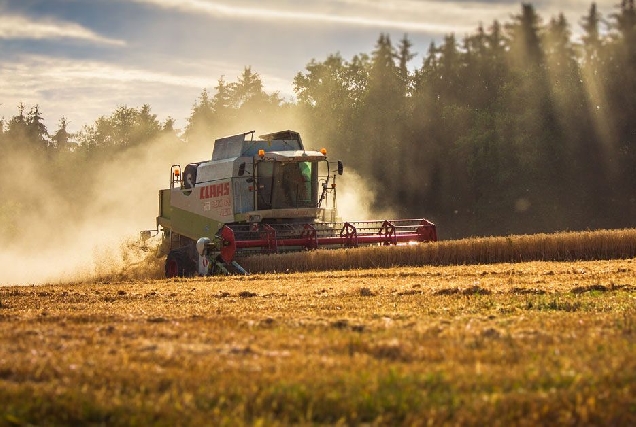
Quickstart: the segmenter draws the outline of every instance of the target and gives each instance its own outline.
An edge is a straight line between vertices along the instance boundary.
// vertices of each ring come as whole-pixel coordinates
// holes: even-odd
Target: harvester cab
[[[425,220],[376,221],[341,223],[337,216],[336,201],[336,178],[343,173],[343,162],[328,162],[326,148],[315,151],[305,149],[299,133],[287,130],[254,137],[254,131],[229,136],[215,141],[211,159],[186,165],[183,169],[177,164],[171,166],[170,188],[159,191],[159,214],[157,218],[157,228],[162,230],[168,253],[165,268],[167,277],[212,274],[246,273],[235,259],[249,254],[314,249],[320,247],[353,247],[362,244],[394,244],[411,240],[422,241],[436,240],[435,225]]]

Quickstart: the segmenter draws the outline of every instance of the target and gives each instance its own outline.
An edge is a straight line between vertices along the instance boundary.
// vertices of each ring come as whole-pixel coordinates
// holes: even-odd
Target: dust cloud
[[[13,154],[4,158],[0,165],[3,170],[12,170],[11,179],[0,184],[4,210],[0,212],[2,244],[0,248],[0,285],[19,284],[34,284],[85,281],[111,277],[152,278],[163,272],[156,259],[157,238],[144,245],[139,245],[139,231],[154,229],[158,206],[158,190],[169,186],[170,164],[208,159],[213,145],[196,146],[179,142],[173,137],[164,137],[141,146],[124,149],[108,160],[103,160],[90,169],[80,163],[86,160],[72,152],[63,170],[50,170],[48,163],[32,153]]]
[[[396,214],[388,207],[382,209],[372,208],[376,201],[375,197],[376,195],[369,181],[366,180],[354,170],[345,166],[344,173],[337,180],[337,207],[338,215],[342,220],[350,222],[368,220],[376,220],[393,219]]]
[[[51,283],[106,282],[118,280],[149,280],[163,277],[163,257],[158,257],[159,235],[141,245],[139,237],[140,230],[155,230],[158,207],[158,191],[169,186],[171,164],[186,164],[211,158],[214,138],[256,129],[256,134],[290,128],[302,132],[303,126],[293,121],[286,124],[272,122],[259,124],[260,128],[222,129],[215,136],[197,138],[197,143],[186,143],[169,134],[146,144],[122,149],[113,156],[92,163],[79,153],[67,153],[66,161],[50,162],[42,155],[26,151],[16,151],[0,160],[0,170],[11,171],[0,184],[1,203],[0,208],[0,285],[22,285]],[[392,216],[390,212],[375,212],[371,210],[375,194],[362,177],[346,166],[344,174],[338,177],[338,215],[346,221],[381,219]]]

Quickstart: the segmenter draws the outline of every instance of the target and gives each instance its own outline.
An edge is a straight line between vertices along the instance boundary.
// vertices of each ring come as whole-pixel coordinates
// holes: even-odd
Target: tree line
[[[594,3],[572,24],[561,14],[545,21],[529,3],[505,22],[494,21],[459,40],[453,33],[429,45],[420,66],[411,64],[417,53],[406,34],[395,45],[388,34],[380,34],[372,52],[358,54],[347,60],[337,52],[320,61],[314,59],[294,78],[295,101],[286,101],[277,93],[266,93],[259,75],[248,66],[234,83],[220,78],[212,93],[204,89],[194,104],[185,129],[178,134],[170,117],[161,123],[148,105],[138,108],[120,107],[74,134],[67,133],[67,120],[62,118],[56,131],[49,135],[38,107],[20,106],[16,116],[0,124],[0,147],[5,154],[21,150],[43,154],[48,163],[82,160],[81,164],[92,165],[119,151],[170,135],[176,145],[206,143],[225,134],[255,129],[274,130],[298,127],[306,141],[330,148],[330,155],[340,158],[363,177],[375,195],[375,207],[393,210],[398,217],[428,217],[438,224],[443,238],[621,227],[633,227],[636,210],[636,37],[636,12],[633,0],[624,0],[607,16],[602,16]],[[573,37],[573,24],[581,36]]]

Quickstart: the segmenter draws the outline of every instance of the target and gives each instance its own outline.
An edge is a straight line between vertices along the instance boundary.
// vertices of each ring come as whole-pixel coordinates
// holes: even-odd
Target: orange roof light
[[[320,152],[325,156],[327,155],[327,151],[326,148],[321,148]]]
[[[174,171],[174,175],[176,176],[180,176],[180,171],[179,169],[175,169]]]
[[[265,150],[261,149],[259,149],[258,153],[259,157],[263,158],[265,154]]]

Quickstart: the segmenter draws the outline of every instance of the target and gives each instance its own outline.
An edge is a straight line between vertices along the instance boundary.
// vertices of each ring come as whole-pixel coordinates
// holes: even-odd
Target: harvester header
[[[338,218],[336,200],[336,178],[343,173],[343,162],[329,162],[326,148],[311,151],[305,148],[299,133],[289,130],[261,135],[255,140],[255,130],[215,140],[211,159],[187,164],[183,169],[177,163],[170,167],[170,187],[159,191],[159,214],[157,218],[157,230],[162,230],[165,246],[168,250],[165,271],[167,277],[211,274],[246,273],[237,262],[237,258],[252,254],[378,244],[384,245],[437,240],[435,225],[424,219],[344,222]]]

